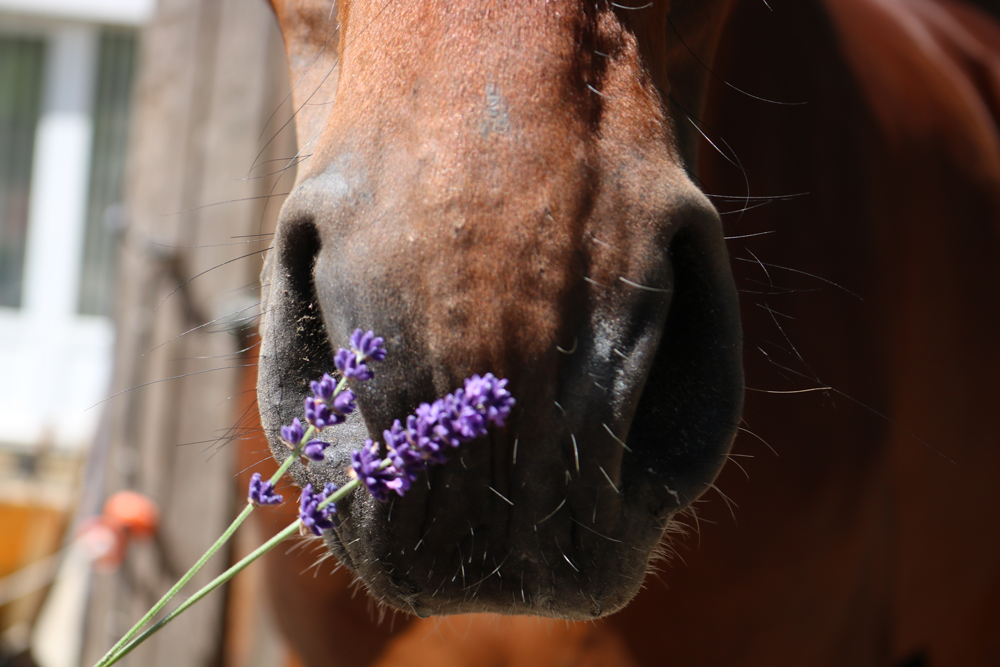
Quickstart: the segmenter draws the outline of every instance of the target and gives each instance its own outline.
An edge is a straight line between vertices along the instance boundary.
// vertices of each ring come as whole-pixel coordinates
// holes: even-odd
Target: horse
[[[309,380],[328,369],[332,351],[355,326],[376,329],[392,352],[328,451],[326,465],[292,469],[297,484],[343,483],[349,448],[476,371],[507,376],[519,407],[508,427],[471,446],[403,498],[384,505],[358,494],[339,505],[340,524],[323,539],[346,570],[301,580],[302,553],[267,556],[274,616],[304,664],[987,665],[1000,657],[1000,503],[993,492],[1000,456],[991,422],[1000,357],[995,348],[1000,286],[993,259],[1000,250],[1000,28],[984,10],[954,1],[832,0],[793,3],[737,1],[464,3],[272,0],[289,56],[300,148],[311,153],[284,208],[262,281],[268,291],[258,383],[261,422],[276,457],[286,456],[276,430],[299,411]],[[375,623],[368,598],[352,594],[351,581],[360,581],[380,609],[404,612],[391,623]],[[566,624],[511,619],[511,614],[567,619]],[[441,631],[440,615],[450,616],[458,632]],[[673,562],[646,576],[658,557]]]

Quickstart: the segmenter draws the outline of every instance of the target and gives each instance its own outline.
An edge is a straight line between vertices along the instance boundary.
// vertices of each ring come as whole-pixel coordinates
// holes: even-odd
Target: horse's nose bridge
[[[436,390],[450,390],[464,375],[488,371],[513,376],[556,378],[557,348],[570,349],[596,316],[617,320],[626,328],[633,319],[661,324],[671,286],[667,245],[691,206],[693,186],[667,146],[648,141],[627,150],[620,144],[632,136],[625,129],[603,135],[566,112],[539,116],[538,131],[514,140],[466,123],[422,123],[411,117],[398,132],[371,129],[370,124],[338,117],[328,126],[282,216],[286,241],[307,236],[291,229],[311,228],[315,245],[308,274],[331,342],[343,340],[355,327],[373,329],[399,347],[407,364],[421,368]],[[486,87],[487,112],[498,105],[496,89]]]

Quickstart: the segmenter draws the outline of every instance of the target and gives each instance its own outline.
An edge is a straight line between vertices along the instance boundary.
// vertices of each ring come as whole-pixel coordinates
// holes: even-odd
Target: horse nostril
[[[265,429],[275,430],[278,425],[288,423],[301,407],[301,400],[308,388],[308,381],[329,371],[332,365],[332,351],[320,308],[312,271],[321,246],[315,224],[307,220],[300,221],[285,219],[279,228],[275,243],[262,270],[263,314],[261,325],[262,341],[258,379],[259,408]]]
[[[293,296],[302,302],[316,302],[315,286],[313,282],[313,268],[320,250],[320,240],[316,225],[311,221],[289,221],[278,234],[274,251],[277,256],[277,263],[289,281],[288,286],[293,292]]]
[[[666,323],[627,441],[634,453],[626,458],[625,466],[640,474],[647,473],[684,507],[707,488],[724,463],[742,411],[743,387],[741,333],[735,289],[727,275],[718,269],[726,262],[725,251],[700,227],[689,227],[677,233],[670,246],[675,288]]]

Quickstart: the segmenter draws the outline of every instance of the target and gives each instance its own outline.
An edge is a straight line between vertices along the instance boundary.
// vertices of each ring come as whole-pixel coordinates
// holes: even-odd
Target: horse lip
[[[415,488],[418,498],[406,497],[394,510],[362,493],[354,494],[341,503],[341,520],[335,530],[324,533],[326,543],[333,553],[351,568],[362,574],[376,596],[391,606],[402,608],[422,616],[434,613],[454,613],[462,598],[453,591],[442,597],[432,595],[427,581],[420,580],[415,584],[407,577],[393,575],[400,550],[408,555],[420,530],[402,532],[411,537],[395,543],[383,557],[373,557],[363,539],[371,539],[373,528],[376,532],[386,529],[386,523],[399,525],[399,520],[391,517],[393,512],[401,512],[402,505],[417,506],[427,522],[433,523],[445,506],[434,500],[420,482]],[[612,539],[616,543],[625,543],[624,535],[604,536],[599,523],[588,529],[590,500],[571,500],[566,505],[552,501],[544,510],[535,513],[534,531],[529,522],[523,535],[528,541],[516,539],[501,548],[507,555],[510,572],[532,572],[537,574],[561,567],[560,580],[570,580],[584,570],[585,556],[577,552],[571,533],[579,526],[594,540]],[[362,407],[333,435],[334,446],[328,449],[328,461],[314,470],[295,467],[299,483],[323,483],[332,479],[337,483],[346,478],[345,466],[352,441],[361,441],[368,434]],[[535,591],[524,605],[516,605],[520,611],[554,616],[587,618],[603,615],[621,607],[631,596],[618,597],[596,594],[597,602],[587,602],[587,612],[579,612],[580,600],[565,606],[566,590],[557,592]],[[456,451],[446,470],[439,468],[430,473],[436,476],[435,487],[449,483],[438,474],[449,476],[452,483],[480,485],[479,479],[461,469]],[[602,458],[608,456],[609,442],[620,456],[624,450],[621,439],[614,438],[602,427],[596,438],[581,438],[578,444],[583,452],[589,451],[594,439],[601,439]],[[647,528],[636,532],[634,547],[645,542],[655,543],[662,526],[663,514],[643,522]],[[529,545],[541,528],[563,545],[547,555]],[[540,447],[565,449],[567,442],[559,434],[570,432],[567,425],[556,433],[549,433],[545,439],[557,439],[559,443],[521,443],[525,449]],[[510,524],[512,517],[505,500],[496,502],[496,512],[490,514],[490,523]],[[502,433],[487,436],[491,442],[476,441],[462,447],[479,447],[479,454],[501,444],[496,439],[509,443]],[[645,570],[645,558],[634,557],[635,562],[625,568],[626,575],[640,579]],[[508,493],[517,505],[528,504],[527,498]],[[611,480],[606,481],[592,468],[592,476],[606,486]],[[481,572],[469,576],[485,577],[490,567]],[[586,512],[579,512],[579,505],[586,505]],[[604,464],[608,471],[614,470],[612,465]],[[593,483],[587,482],[581,488],[588,488]],[[671,507],[666,513],[672,513],[677,507]],[[575,516],[571,508],[578,505]],[[375,541],[386,539],[382,534]],[[622,425],[612,424],[619,430]]]
[[[637,506],[627,523],[644,526],[625,531],[630,535],[610,533],[598,522],[590,526],[591,516],[583,517],[580,506],[590,507],[589,500],[569,501],[566,507],[553,501],[537,513],[533,531],[529,521],[520,540],[509,543],[510,557],[504,575],[540,578],[554,567],[561,583],[550,591],[538,589],[529,594],[523,604],[516,602],[506,611],[583,619],[611,613],[627,603],[634,591],[624,588],[612,592],[600,587],[588,592],[594,599],[576,599],[566,583],[580,576],[593,577],[592,569],[584,569],[586,557],[575,551],[573,532],[578,530],[586,539],[627,543],[627,552],[613,558],[620,563],[626,561],[616,579],[641,583],[647,559],[638,552],[655,544],[666,520],[679,509],[683,500],[677,492],[658,484],[654,476],[625,464],[633,414],[610,415],[586,429],[587,416],[594,413],[585,406],[573,406],[564,398],[568,415],[556,414],[560,408],[553,408],[549,417],[563,421],[561,427],[548,434],[549,443],[540,446],[567,450],[566,433],[589,431],[571,444],[579,447],[584,463],[595,445],[600,451],[598,461],[612,460],[590,469],[590,484],[600,484],[608,497],[632,484],[661,497],[654,511],[643,514]],[[459,587],[436,598],[429,582],[391,574],[400,567],[392,553],[380,555],[378,543],[390,538],[381,533],[390,522],[399,525],[392,508],[375,501],[361,490],[339,503],[340,517],[336,528],[323,534],[328,548],[343,562],[361,575],[374,595],[388,605],[423,616],[478,610],[467,605]],[[315,488],[331,480],[341,485],[348,480],[349,452],[372,436],[365,401],[359,399],[359,408],[344,423],[326,432],[331,443],[325,462],[306,465],[296,462],[290,471],[300,487],[311,482]],[[429,504],[426,496],[402,499],[424,517],[424,521],[433,522],[442,504]],[[558,546],[548,554],[534,551],[530,543],[537,531],[544,529]],[[497,501],[491,519],[509,525],[513,519],[503,501]],[[286,409],[298,409],[306,390],[286,395]],[[467,476],[453,456],[448,474]],[[498,591],[482,591],[486,599],[493,599],[494,607],[484,606],[497,612]],[[390,553],[404,545],[408,555],[416,537],[389,547]],[[522,437],[521,465],[532,443]],[[528,501],[508,493],[517,505]],[[479,447],[488,449],[499,443],[479,443]],[[646,499],[639,504],[648,509],[653,502]],[[473,576],[485,577],[491,567]],[[476,484],[479,480],[469,479],[466,484]],[[279,441],[280,451],[289,454]],[[626,548],[616,543],[614,549]]]

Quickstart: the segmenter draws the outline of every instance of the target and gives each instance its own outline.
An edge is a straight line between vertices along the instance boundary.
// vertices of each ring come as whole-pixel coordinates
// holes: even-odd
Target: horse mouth
[[[620,396],[603,400],[593,391],[581,402],[571,387],[561,389],[530,374],[515,378],[509,387],[520,404],[506,427],[456,450],[447,464],[428,471],[406,496],[382,503],[359,491],[339,503],[335,529],[323,533],[329,549],[363,581],[371,594],[386,605],[421,616],[481,612],[537,615],[571,619],[593,619],[621,609],[638,592],[656,548],[675,514],[689,505],[713,480],[727,457],[743,402],[739,323],[724,251],[707,259],[703,241],[695,232],[677,235],[671,245],[673,286],[653,335],[633,335],[635,346],[619,356],[618,377],[634,375]],[[331,369],[331,333],[346,327],[322,308],[315,276],[320,240],[314,225],[289,225],[266,267],[262,282],[269,290],[259,379],[260,413],[276,459],[289,455],[276,433],[300,413],[309,382]],[[350,451],[416,407],[416,402],[435,399],[433,387],[451,390],[430,372],[406,363],[393,365],[387,360],[374,381],[357,389],[359,410],[330,432],[331,444],[323,463],[294,464],[290,472],[298,485],[347,482]],[[603,336],[599,326],[584,325],[571,348],[554,348],[541,365],[567,378],[583,377],[601,365],[593,360]],[[412,349],[405,330],[388,328],[386,349]],[[404,381],[409,390],[399,394],[390,387]]]

